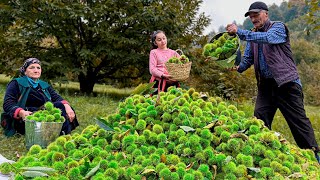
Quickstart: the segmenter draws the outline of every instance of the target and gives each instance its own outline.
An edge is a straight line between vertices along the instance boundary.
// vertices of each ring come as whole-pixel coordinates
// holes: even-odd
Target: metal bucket
[[[218,58],[211,57],[211,59],[215,60],[216,63],[221,67],[226,68],[230,68],[236,65],[239,65],[241,60],[240,42],[240,38],[236,34],[232,36],[235,36],[237,38],[238,42],[238,46],[236,50],[230,57],[226,57],[222,59],[218,59]],[[210,41],[210,43],[212,43],[225,33],[227,32],[223,32],[216,34]]]
[[[37,144],[41,146],[43,148],[45,148],[59,136],[62,128],[63,122],[39,122],[32,120],[26,120],[25,123],[25,136],[26,148],[29,149],[32,145]]]

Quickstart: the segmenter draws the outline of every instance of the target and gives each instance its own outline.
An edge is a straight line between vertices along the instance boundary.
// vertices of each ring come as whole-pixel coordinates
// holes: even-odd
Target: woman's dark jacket
[[[67,116],[63,103],[67,103],[49,84],[45,82],[40,80],[39,85],[35,88],[31,87],[29,84],[26,76],[24,76],[19,78],[13,79],[7,86],[6,94],[5,94],[3,106],[4,111],[7,117],[15,122],[18,122],[23,124],[21,128],[19,133],[24,134],[24,123],[21,122],[21,119],[16,119],[17,114],[17,108],[21,108],[25,110],[33,112],[38,110],[46,103],[44,102],[50,101],[54,103],[55,107],[62,109],[62,114],[66,120],[63,126],[62,131],[67,134],[71,132],[75,127],[79,125],[76,117],[71,124]]]

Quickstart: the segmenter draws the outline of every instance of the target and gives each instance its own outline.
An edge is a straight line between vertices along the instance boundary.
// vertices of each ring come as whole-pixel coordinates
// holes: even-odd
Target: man
[[[320,162],[318,154],[319,148],[315,139],[314,131],[310,122],[305,112],[303,101],[302,85],[293,59],[291,50],[288,30],[284,23],[280,22],[273,22],[269,20],[268,13],[268,8],[266,4],[262,2],[255,2],[250,5],[248,12],[245,13],[245,17],[249,17],[254,26],[252,31],[241,29],[234,24],[227,24],[227,30],[228,32],[237,34],[241,40],[247,41],[247,43],[242,61],[235,69],[241,73],[246,70],[252,65],[254,65],[258,89],[258,93],[254,113],[256,117],[263,120],[270,130],[272,122],[277,109],[279,108],[286,120],[290,128],[296,142],[299,147],[305,149],[313,149],[317,159]]]

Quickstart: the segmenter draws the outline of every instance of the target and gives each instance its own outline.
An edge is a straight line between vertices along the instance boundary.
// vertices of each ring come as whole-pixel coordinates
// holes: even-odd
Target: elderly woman
[[[7,86],[7,89],[5,94],[3,106],[4,112],[1,118],[1,124],[5,131],[5,135],[9,137],[16,133],[25,134],[25,125],[24,121],[27,116],[40,109],[47,101],[51,101],[55,107],[59,108],[62,112],[62,117],[64,115],[65,121],[62,127],[61,134],[68,134],[79,125],[74,111],[66,100],[65,100],[46,82],[40,80],[42,70],[40,61],[35,58],[28,58],[20,69],[21,77],[13,79]]]

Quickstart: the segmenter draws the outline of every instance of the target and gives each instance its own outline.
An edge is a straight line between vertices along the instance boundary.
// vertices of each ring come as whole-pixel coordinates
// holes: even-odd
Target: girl
[[[180,57],[180,55],[175,51],[167,47],[167,40],[166,36],[164,32],[160,30],[158,30],[153,32],[151,36],[151,40],[152,50],[150,51],[149,64],[149,69],[150,73],[152,76],[150,80],[150,83],[155,81],[157,83],[153,86],[159,90],[157,91],[166,91],[169,86],[175,86],[179,87],[180,86],[178,81],[172,80],[170,75],[167,70],[165,64],[171,57]]]

